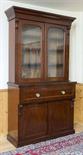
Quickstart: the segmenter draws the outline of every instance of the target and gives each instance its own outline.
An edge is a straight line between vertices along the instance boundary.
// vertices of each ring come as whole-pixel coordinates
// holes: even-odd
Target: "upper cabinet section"
[[[9,34],[10,32],[9,39],[9,47],[10,45],[9,52],[9,82],[16,83],[16,84],[32,82],[56,81],[68,81],[69,59],[69,32],[71,25],[72,22],[75,18],[48,13],[33,10],[16,7],[12,7],[6,11],[6,14],[8,18],[9,22]]]

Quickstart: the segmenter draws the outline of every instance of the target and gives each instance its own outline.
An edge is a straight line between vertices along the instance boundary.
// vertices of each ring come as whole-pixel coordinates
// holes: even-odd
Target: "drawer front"
[[[62,85],[57,85],[59,86],[48,86],[44,87],[46,86],[42,87],[33,87],[35,88],[29,87],[25,87],[21,88],[21,101],[26,102],[29,100],[29,101],[32,100],[40,100],[45,99],[45,100],[57,98],[57,99],[59,98],[70,97],[74,97],[74,86],[72,85],[64,85],[66,86]]]

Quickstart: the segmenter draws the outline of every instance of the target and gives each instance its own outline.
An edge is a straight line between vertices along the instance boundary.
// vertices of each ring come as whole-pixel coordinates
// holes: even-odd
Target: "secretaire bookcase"
[[[75,93],[75,82],[70,82],[69,79],[69,37],[71,24],[75,18],[39,11],[17,7],[10,7],[6,12],[8,18],[9,24],[9,71],[8,94],[8,140],[12,142],[16,146],[20,146],[41,141],[52,138],[74,133],[73,122],[74,103]]]

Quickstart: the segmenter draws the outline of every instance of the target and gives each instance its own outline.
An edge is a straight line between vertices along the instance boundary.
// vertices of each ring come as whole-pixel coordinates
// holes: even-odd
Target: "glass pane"
[[[41,28],[36,26],[28,25],[24,25],[24,26],[22,30],[22,78],[40,78],[41,76],[41,64],[40,60],[41,54]]]
[[[63,30],[59,28],[53,27],[54,28],[49,28],[48,33],[48,77],[63,77],[64,75],[64,64],[63,66],[64,62],[64,32]]]

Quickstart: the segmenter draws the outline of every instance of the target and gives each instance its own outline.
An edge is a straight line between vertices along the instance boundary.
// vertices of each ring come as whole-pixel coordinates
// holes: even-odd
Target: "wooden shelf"
[[[49,64],[48,67],[63,67],[63,64]]]
[[[42,65],[38,63],[39,64],[34,63],[36,64],[22,64],[22,67],[30,68],[34,68],[39,67]]]
[[[63,53],[63,49],[48,49],[48,51],[49,53],[54,52],[59,53]]]
[[[41,48],[30,48],[32,49],[28,48],[24,48],[22,52],[24,53],[29,52],[40,52]]]

